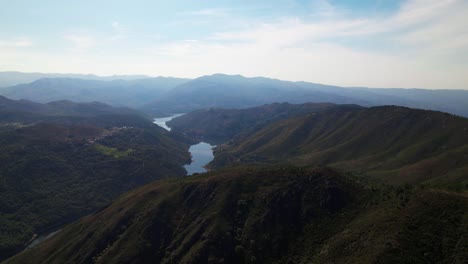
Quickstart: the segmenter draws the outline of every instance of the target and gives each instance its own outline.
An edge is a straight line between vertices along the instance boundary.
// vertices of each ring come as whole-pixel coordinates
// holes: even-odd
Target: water
[[[207,171],[205,167],[203,167],[213,160],[214,157],[212,148],[215,147],[205,142],[202,142],[195,145],[192,145],[189,150],[192,156],[192,162],[189,164],[184,166],[184,167],[187,171],[188,175],[190,175],[194,173],[200,173],[205,172]]]
[[[214,157],[212,148],[216,147],[204,142],[202,142],[197,144],[190,147],[189,151],[192,157],[192,162],[184,166],[187,171],[187,175],[191,175],[194,173],[200,173],[208,171],[203,167],[213,160]],[[171,116],[162,118],[155,118],[154,123],[160,126],[169,131],[172,130],[165,123],[175,118],[180,116],[184,114],[176,114]]]
[[[31,248],[48,239],[56,234],[62,230],[58,230],[50,233],[40,235],[35,238],[26,248],[27,249]]]
[[[155,118],[153,123],[158,125],[169,131],[172,129],[166,125],[166,123],[174,118],[184,115],[183,113],[181,114],[175,114],[171,116],[167,117],[159,118]]]

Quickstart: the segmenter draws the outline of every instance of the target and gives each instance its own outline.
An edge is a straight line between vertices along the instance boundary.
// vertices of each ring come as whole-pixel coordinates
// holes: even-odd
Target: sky
[[[294,81],[303,81],[344,86],[388,87],[446,89],[468,89],[468,0],[288,0],[264,1],[242,0],[152,1],[136,0],[130,1],[82,0],[78,1],[44,0],[0,0],[0,71],[12,71],[58,73],[90,73],[99,75],[138,74],[194,78],[215,73],[240,74],[248,77],[261,76]]]

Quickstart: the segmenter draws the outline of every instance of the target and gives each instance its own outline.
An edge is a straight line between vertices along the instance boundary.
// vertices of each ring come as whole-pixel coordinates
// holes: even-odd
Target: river
[[[191,163],[184,166],[187,171],[187,175],[191,175],[194,173],[200,173],[208,171],[205,167],[208,163],[212,161],[214,157],[213,152],[213,148],[216,147],[205,142],[201,142],[191,146],[189,151],[191,155],[192,159]],[[170,128],[165,123],[177,117],[184,114],[176,114],[171,116],[162,118],[155,118],[154,123],[164,128],[170,132]]]
[[[34,238],[32,241],[26,248],[27,249],[31,248],[48,239],[56,234],[61,231],[61,229],[52,232],[40,235]]]
[[[181,114],[175,114],[171,116],[167,117],[159,118],[155,118],[153,123],[154,123],[163,128],[169,131],[172,129],[166,125],[166,123],[174,118],[184,115],[183,113]]]

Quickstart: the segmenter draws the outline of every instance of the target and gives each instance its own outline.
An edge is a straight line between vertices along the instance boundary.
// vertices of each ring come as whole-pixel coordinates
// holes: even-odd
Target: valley
[[[0,10],[0,264],[468,264],[468,0],[366,0],[195,1],[23,0],[2,2]]]
[[[468,225],[468,122],[466,118],[448,113],[397,106],[377,106],[330,103],[275,103],[228,108],[193,106],[200,109],[185,113],[191,106],[181,103],[175,112],[186,114],[163,114],[167,111],[140,110],[97,102],[76,102],[65,100],[44,103],[0,97],[0,144],[2,148],[0,172],[0,256],[5,263],[126,263],[313,263],[464,263],[468,258],[466,252]]]

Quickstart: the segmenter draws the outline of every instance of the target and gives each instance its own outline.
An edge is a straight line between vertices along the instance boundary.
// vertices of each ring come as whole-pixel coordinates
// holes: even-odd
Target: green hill
[[[182,179],[157,181],[123,195],[108,207],[69,226],[47,241],[12,258],[4,263],[245,263],[466,263],[468,256],[466,249],[468,242],[468,196],[460,194],[427,189],[401,188],[369,185],[360,179],[344,176],[328,168],[279,168],[239,168],[210,173]]]
[[[35,234],[43,234],[61,227],[106,205],[121,194],[131,189],[158,179],[183,175],[187,174],[182,166],[190,161],[189,145],[180,141],[181,136],[169,133],[142,116],[131,114],[130,110],[121,114],[116,109],[98,103],[88,104],[77,104],[70,102],[54,103],[53,109],[66,108],[69,115],[43,115],[32,112],[14,111],[4,112],[0,128],[0,260],[12,255],[25,246]]]
[[[173,119],[167,123],[173,131],[177,131],[197,140],[205,141],[213,144],[217,144],[255,132],[266,125],[279,120],[314,112],[319,112],[339,106],[331,103],[310,103],[300,104],[278,103],[271,104],[245,109],[223,109],[219,108],[194,111]],[[346,107],[360,107],[358,106],[350,105]],[[345,107],[342,105],[338,107]]]
[[[136,107],[150,102],[175,87],[188,81],[187,79],[164,77],[144,78],[144,75],[139,78],[132,78],[125,80],[116,78],[98,79],[91,78],[85,79],[80,76],[73,77],[57,76],[56,78],[44,76],[45,78],[36,79],[13,86],[0,88],[0,94],[10,98],[31,100],[44,103],[61,100],[71,100],[79,102],[85,102],[98,101],[118,106]],[[0,71],[0,84],[5,81]]]
[[[316,165],[327,164],[342,169],[365,173],[369,176],[391,183],[421,183],[449,185],[453,182],[456,188],[466,188],[468,184],[468,119],[444,113],[391,106],[361,108],[339,107],[320,112],[276,122],[250,135],[219,146],[215,150],[215,159],[210,165],[214,168],[234,164],[257,163],[263,164],[288,163],[303,165]]]

